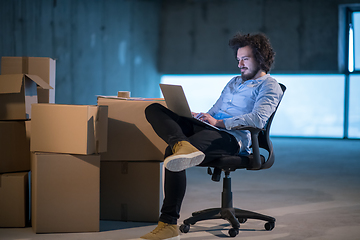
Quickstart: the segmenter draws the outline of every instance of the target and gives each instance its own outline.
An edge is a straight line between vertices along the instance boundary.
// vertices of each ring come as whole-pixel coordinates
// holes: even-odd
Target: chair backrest
[[[263,130],[253,128],[252,139],[252,146],[253,154],[240,156],[239,155],[233,156],[223,156],[212,161],[200,164],[199,166],[204,167],[214,167],[214,173],[212,178],[214,181],[218,181],[220,176],[221,170],[224,170],[226,174],[231,171],[235,171],[236,169],[245,168],[248,170],[257,170],[270,168],[274,162],[274,155],[272,143],[270,139],[270,129],[271,125],[279,104],[269,118]],[[267,158],[260,154],[260,149],[265,149],[268,153]],[[286,88],[283,84],[279,83],[280,86],[283,92],[285,92]],[[251,127],[247,128],[251,130]]]
[[[270,129],[274,116],[281,101],[281,99],[276,108],[276,109],[269,118],[265,126],[264,130],[260,132],[258,136],[259,148],[266,149],[269,155],[262,165],[260,169],[265,169],[269,168],[273,165],[274,161],[274,153],[272,143],[270,139]],[[283,92],[284,93],[286,89],[286,86],[280,83],[279,84]]]

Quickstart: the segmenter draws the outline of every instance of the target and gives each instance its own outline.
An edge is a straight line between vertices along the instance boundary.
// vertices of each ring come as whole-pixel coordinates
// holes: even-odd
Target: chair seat
[[[235,171],[236,169],[251,168],[250,163],[252,162],[253,156],[251,153],[250,155],[246,155],[238,156],[240,155],[234,156],[223,156],[212,161],[207,163],[201,164],[198,166],[207,167],[212,167],[221,169],[227,171]],[[262,163],[265,162],[265,157],[261,155],[261,159]]]

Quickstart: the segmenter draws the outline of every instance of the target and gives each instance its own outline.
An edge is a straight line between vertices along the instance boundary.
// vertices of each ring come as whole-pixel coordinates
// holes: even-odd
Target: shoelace
[[[178,148],[179,148],[183,145],[182,144],[181,142],[178,142],[173,146],[172,151],[173,153],[177,152]]]

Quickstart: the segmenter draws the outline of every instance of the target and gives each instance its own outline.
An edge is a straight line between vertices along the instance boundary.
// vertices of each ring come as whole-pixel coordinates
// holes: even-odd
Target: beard
[[[259,65],[258,67],[257,65],[256,69],[253,70],[248,73],[247,74],[243,73],[241,75],[242,80],[245,81],[252,79],[254,79],[254,78],[259,71],[260,69]]]

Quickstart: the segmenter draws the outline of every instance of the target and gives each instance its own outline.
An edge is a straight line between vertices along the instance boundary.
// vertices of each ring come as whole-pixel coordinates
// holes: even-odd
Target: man
[[[231,79],[223,90],[219,99],[207,113],[192,113],[201,119],[220,129],[218,130],[184,117],[179,116],[173,112],[159,104],[152,104],[146,108],[145,113],[148,121],[152,126],[154,130],[169,146],[166,150],[164,163],[165,169],[165,196],[158,225],[153,231],[141,237],[141,239],[162,239],[175,240],[180,238],[177,222],[186,187],[186,178],[185,169],[198,165],[204,161],[209,162],[223,155],[250,154],[251,139],[249,131],[240,130],[236,128],[243,126],[252,126],[260,128],[264,127],[268,119],[275,110],[281,98],[283,93],[277,81],[268,74],[273,63],[275,54],[266,36],[262,34],[248,35],[237,34],[229,41],[229,45],[233,49],[242,75]]]

